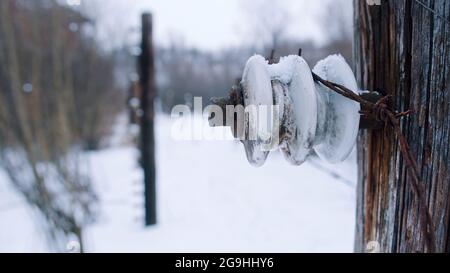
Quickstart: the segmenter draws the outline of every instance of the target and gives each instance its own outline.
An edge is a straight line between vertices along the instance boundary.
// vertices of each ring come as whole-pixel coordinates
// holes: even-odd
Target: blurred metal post
[[[142,15],[142,32],[141,53],[139,59],[140,87],[141,87],[141,108],[142,112],[141,123],[141,163],[144,171],[145,203],[145,226],[155,225],[157,221],[156,210],[156,182],[155,153],[154,120],[154,99],[156,95],[154,58],[153,37],[152,16],[149,12]]]

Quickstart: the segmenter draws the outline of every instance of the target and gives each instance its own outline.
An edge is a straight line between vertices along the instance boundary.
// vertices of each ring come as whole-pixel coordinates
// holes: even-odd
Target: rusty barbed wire
[[[372,116],[377,120],[384,123],[386,128],[389,124],[394,131],[398,139],[401,153],[405,161],[406,167],[412,179],[407,179],[412,189],[413,193],[417,199],[419,204],[419,219],[426,246],[429,252],[434,252],[436,239],[435,236],[435,230],[425,196],[424,191],[425,193],[423,182],[420,177],[420,170],[407,141],[401,129],[400,122],[401,118],[409,115],[414,111],[410,110],[403,112],[398,112],[390,108],[387,104],[390,96],[385,96],[375,103],[368,101],[342,85],[325,80],[313,72],[312,73],[313,79],[333,91],[347,98],[360,103],[362,107],[369,110],[362,113]]]
[[[419,209],[419,219],[421,231],[425,240],[426,249],[430,252],[435,252],[436,242],[435,229],[424,192],[425,190],[423,183],[420,177],[420,170],[406,138],[402,132],[400,121],[403,117],[408,116],[414,112],[410,110],[399,112],[387,106],[390,96],[385,96],[379,99],[375,102],[370,101],[348,89],[344,86],[324,79],[311,71],[312,75],[314,81],[323,85],[329,89],[351,100],[358,102],[363,110],[360,113],[368,118],[384,124],[385,129],[390,126],[393,130],[398,140],[401,154],[405,162],[406,169],[412,179],[406,179],[411,186],[414,197],[417,198]],[[212,99],[213,103],[219,105],[222,109],[226,104],[235,105],[242,104],[242,90],[238,89],[239,83],[230,90],[229,98]],[[272,50],[270,56],[265,59],[271,64],[275,58],[275,50]],[[298,52],[298,56],[303,56],[301,47]]]

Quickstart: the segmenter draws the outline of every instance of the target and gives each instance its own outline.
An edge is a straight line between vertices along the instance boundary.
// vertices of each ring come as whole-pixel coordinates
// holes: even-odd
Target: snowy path
[[[141,173],[137,165],[137,150],[129,147],[117,147],[92,154],[90,159],[95,181],[100,198],[101,213],[99,221],[86,231],[87,249],[93,252],[241,252],[351,252],[353,247],[355,199],[354,189],[307,164],[300,167],[291,167],[278,152],[272,154],[263,168],[253,168],[247,163],[242,146],[234,142],[192,141],[175,141],[170,138],[170,124],[167,118],[160,117],[157,124],[158,156],[158,199],[159,225],[144,230],[142,223],[143,219]],[[9,187],[0,172],[0,252],[11,251],[44,251],[45,246],[32,222],[32,218],[25,205]],[[355,182],[355,163],[347,162],[331,168]],[[16,204],[13,209],[2,209],[2,204]]]

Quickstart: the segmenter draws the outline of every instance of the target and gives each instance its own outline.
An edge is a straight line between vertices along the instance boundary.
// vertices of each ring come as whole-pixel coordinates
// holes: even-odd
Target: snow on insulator
[[[263,106],[270,108],[273,104],[272,88],[270,75],[268,69],[268,64],[262,56],[256,55],[249,59],[244,70],[241,84],[243,88],[244,106],[246,110],[244,125],[245,135],[242,141],[244,145],[248,161],[255,166],[262,166],[265,162],[270,151],[265,147],[272,142],[271,135],[269,126],[260,126],[261,122],[265,121],[269,123],[274,119],[271,117],[258,115],[259,109],[258,107]],[[269,130],[264,130],[265,128]]]
[[[310,67],[302,57],[293,55],[282,58],[278,64],[269,64],[262,56],[256,55],[248,60],[243,74],[243,78],[239,86],[233,88],[236,93],[229,98],[215,99],[223,109],[225,104],[242,105],[245,109],[245,115],[242,122],[238,121],[243,126],[242,134],[237,134],[244,145],[248,161],[255,166],[262,166],[265,162],[270,151],[279,148],[290,163],[297,165],[304,163],[309,155],[313,150],[323,159],[331,163],[337,163],[345,160],[351,152],[354,146],[359,128],[360,114],[360,105],[314,82]],[[340,84],[357,93],[357,85],[352,70],[341,55],[332,55],[319,62],[314,69],[314,73],[326,80]],[[261,107],[265,107],[267,111],[262,111]]]
[[[270,70],[273,79],[276,79],[288,86],[288,100],[292,100],[292,119],[287,130],[292,133],[283,138],[280,144],[280,148],[288,161],[295,165],[300,165],[305,161],[313,146],[316,132],[317,122],[317,99],[315,87],[310,68],[303,57],[292,55],[281,59],[278,64],[271,65]]]
[[[316,83],[316,89],[320,99],[318,102],[319,108],[323,110],[318,119],[318,135],[314,149],[320,158],[331,163],[337,163],[345,160],[351,152],[356,141],[359,127],[360,115],[359,113],[361,109],[358,103],[342,96],[322,85]],[[313,70],[319,76],[324,79],[344,86],[356,93],[358,93],[357,83],[354,75],[350,67],[341,55],[332,55],[317,63]]]

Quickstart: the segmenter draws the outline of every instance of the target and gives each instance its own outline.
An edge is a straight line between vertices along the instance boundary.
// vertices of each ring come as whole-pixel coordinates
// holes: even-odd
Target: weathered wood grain
[[[415,114],[402,120],[402,128],[409,142],[420,168],[436,232],[436,252],[450,252],[449,220],[450,206],[450,146],[450,25],[440,18],[411,0],[383,0],[381,6],[369,6],[366,1],[354,0],[355,8],[355,42],[354,47],[355,71],[360,87],[364,89],[376,90],[393,96],[392,103],[397,110],[415,109]],[[379,243],[382,252],[426,252],[420,228],[418,214],[418,203],[409,186],[406,168],[400,153],[396,136],[389,130],[368,130],[360,133],[358,148],[359,169],[357,219],[355,250],[364,253],[368,242],[375,241]],[[450,17],[450,2],[443,0],[421,0],[427,5],[446,18]]]

